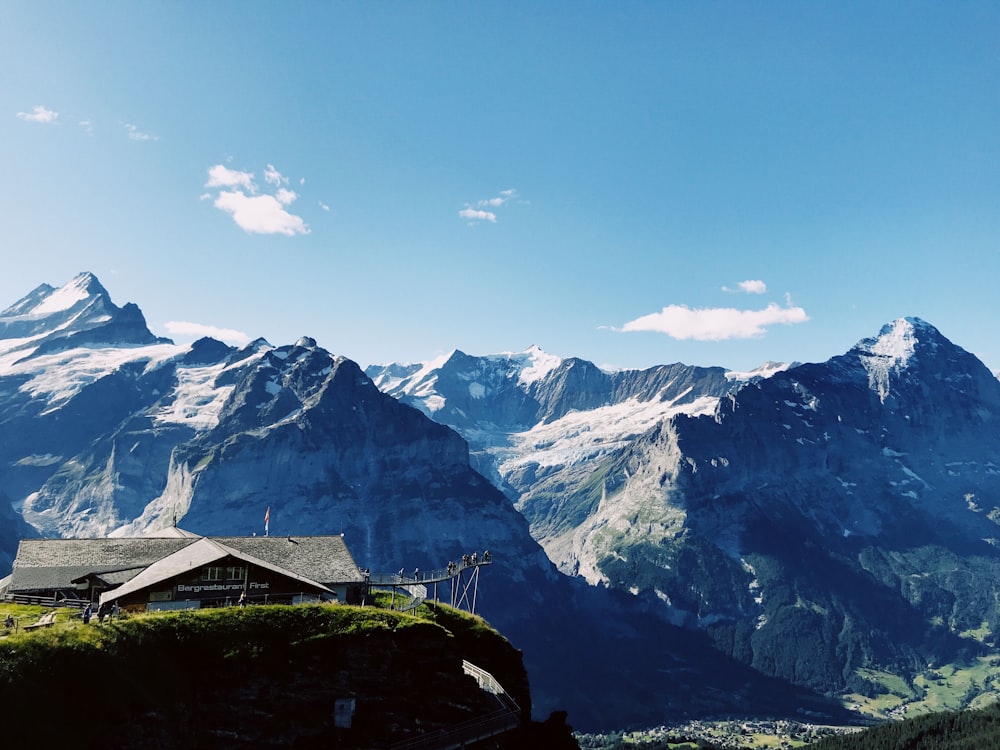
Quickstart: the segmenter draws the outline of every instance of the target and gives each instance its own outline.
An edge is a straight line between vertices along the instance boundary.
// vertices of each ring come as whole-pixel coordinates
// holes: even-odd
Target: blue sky
[[[84,269],[96,273],[118,304],[137,302],[155,333],[182,341],[211,330],[235,343],[260,336],[279,346],[305,335],[360,364],[426,360],[456,348],[475,355],[540,348],[607,366],[638,368],[673,362],[750,369],[766,361],[821,361],[840,353],[893,319],[914,314],[1000,371],[1000,76],[1000,4],[993,2],[184,2],[4,2],[0,3],[0,142],[3,148],[0,307],[8,306],[42,282],[60,285]]]

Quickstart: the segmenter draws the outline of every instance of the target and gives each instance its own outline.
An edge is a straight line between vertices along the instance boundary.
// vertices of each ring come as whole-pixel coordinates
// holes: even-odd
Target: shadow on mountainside
[[[496,614],[490,621],[516,646],[528,642],[532,647],[524,653],[536,719],[560,710],[567,711],[569,722],[579,731],[590,732],[658,725],[685,718],[727,716],[810,719],[833,723],[849,723],[858,719],[835,700],[777,678],[769,677],[719,651],[705,633],[673,626],[644,608],[642,601],[632,596],[563,579],[546,592],[557,592],[543,604],[517,613]]]

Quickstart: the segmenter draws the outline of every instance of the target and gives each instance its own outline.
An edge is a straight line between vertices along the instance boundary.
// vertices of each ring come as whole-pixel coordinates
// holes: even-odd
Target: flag
[[[268,534],[268,528],[269,522],[270,510],[269,505],[266,510],[264,519],[265,527],[265,536],[269,535]]]

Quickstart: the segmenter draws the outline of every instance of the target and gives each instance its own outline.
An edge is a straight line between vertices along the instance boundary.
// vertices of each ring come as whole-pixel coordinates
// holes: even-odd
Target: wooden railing
[[[66,607],[80,609],[86,608],[91,602],[85,599],[56,598],[52,596],[33,596],[18,594],[10,594],[4,597],[4,601],[20,604],[54,607]]]

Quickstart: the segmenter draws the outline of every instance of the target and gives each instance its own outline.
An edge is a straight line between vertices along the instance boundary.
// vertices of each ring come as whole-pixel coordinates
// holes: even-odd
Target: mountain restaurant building
[[[42,597],[54,599],[82,599],[104,607],[116,604],[122,608],[135,611],[225,606],[240,603],[356,602],[366,583],[341,536],[271,537],[203,537],[175,528],[162,532],[167,536],[111,539],[48,539],[22,540],[4,594],[6,598]]]

